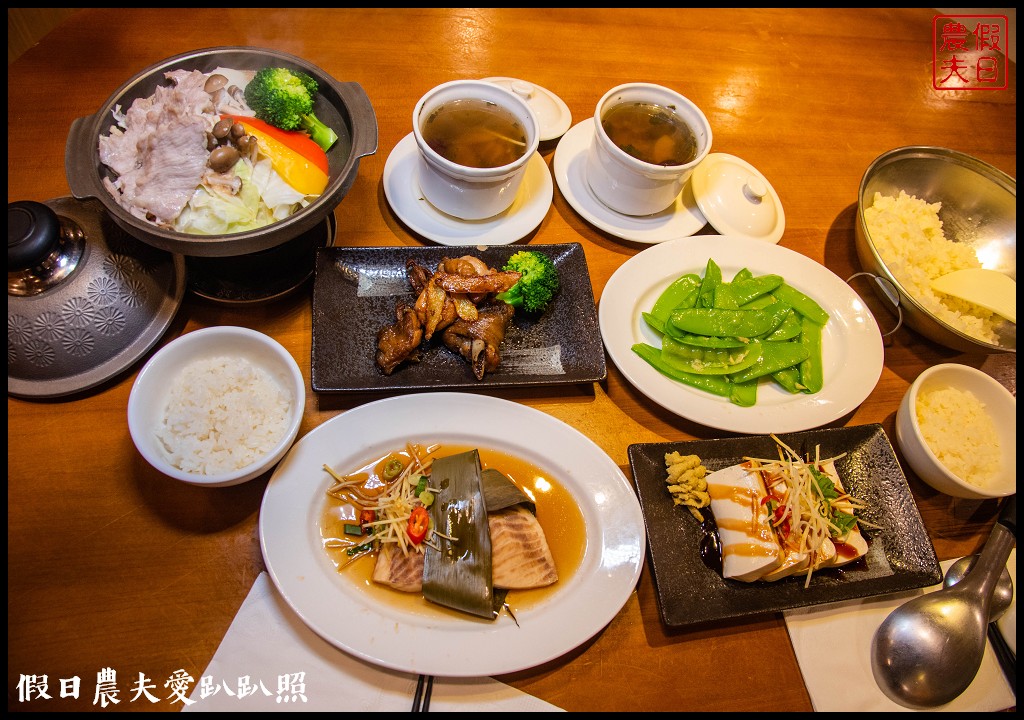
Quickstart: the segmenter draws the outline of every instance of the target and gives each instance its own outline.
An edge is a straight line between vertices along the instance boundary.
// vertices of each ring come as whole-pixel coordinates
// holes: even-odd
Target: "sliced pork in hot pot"
[[[203,88],[205,75],[197,71],[174,71],[166,74],[176,84],[158,87],[152,96],[135,101],[124,115],[124,129],[114,126],[109,135],[101,136],[99,143],[100,160],[117,174],[116,180],[104,179],[105,185],[122,206],[134,215],[169,228],[202,180],[208,161],[207,133],[211,128],[214,108],[211,97]]]

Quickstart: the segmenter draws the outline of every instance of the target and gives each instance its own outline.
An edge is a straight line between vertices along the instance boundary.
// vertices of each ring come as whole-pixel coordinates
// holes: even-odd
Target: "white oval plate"
[[[640,504],[627,478],[604,451],[577,430],[540,411],[510,401],[466,393],[427,393],[383,399],[360,406],[326,421],[297,442],[270,479],[262,503],[259,523],[261,546],[268,572],[283,598],[311,629],[335,646],[362,659],[395,670],[439,676],[468,677],[504,674],[532,667],[563,655],[597,634],[615,617],[635,588],[647,546]],[[437,442],[486,447],[521,457],[549,471],[576,498],[585,521],[586,547],[580,567],[541,603],[516,613],[519,627],[505,612],[492,622],[466,615],[418,614],[395,605],[369,604],[366,590],[339,574],[322,547],[318,524],[330,478],[322,468],[325,463],[335,468],[354,468],[408,442]]]
[[[644,250],[620,266],[606,284],[599,303],[599,324],[606,350],[617,367],[638,390],[664,408],[700,424],[730,432],[754,434],[796,432],[823,426],[854,410],[872,392],[880,376],[884,360],[882,337],[871,311],[849,285],[819,263],[789,249],[761,241],[725,236],[700,236],[667,242]],[[641,312],[649,311],[663,290],[682,274],[695,273],[703,277],[709,257],[715,260],[727,281],[745,267],[756,275],[775,273],[815,301],[831,315],[822,337],[824,387],[816,394],[790,394],[767,380],[759,384],[757,403],[752,407],[741,407],[724,398],[688,386],[664,376],[634,352],[631,347],[640,341],[660,348],[660,338],[644,322]]]
[[[418,177],[417,150],[413,134],[409,133],[395,147],[386,161],[383,177],[384,192],[390,205],[400,220],[414,232],[441,245],[459,246],[503,245],[513,243],[529,234],[542,222],[547,213],[553,199],[553,182],[546,163],[538,152],[528,162],[525,175],[516,197],[509,209],[492,218],[476,221],[461,220],[437,210],[422,196]]]

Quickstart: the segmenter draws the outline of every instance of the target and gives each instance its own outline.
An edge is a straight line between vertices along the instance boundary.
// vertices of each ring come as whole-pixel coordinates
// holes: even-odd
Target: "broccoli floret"
[[[245,88],[244,97],[257,118],[283,130],[304,130],[325,152],[337,141],[338,136],[332,129],[320,121],[313,112],[314,99],[318,91],[318,84],[316,80],[304,72],[283,68],[266,67],[259,70]]]
[[[529,312],[540,312],[546,309],[560,287],[560,281],[557,267],[548,255],[538,251],[524,250],[513,254],[505,264],[502,270],[520,272],[522,276],[517,283],[505,292],[497,294],[497,298],[517,308],[521,308]]]

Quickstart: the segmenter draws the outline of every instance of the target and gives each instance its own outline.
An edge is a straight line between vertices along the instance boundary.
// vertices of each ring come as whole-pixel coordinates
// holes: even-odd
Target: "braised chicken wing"
[[[399,365],[407,360],[417,360],[423,337],[423,326],[416,311],[403,301],[396,308],[396,322],[383,328],[378,332],[376,362],[379,368],[388,376]]]
[[[441,337],[446,346],[458,352],[470,363],[475,376],[480,381],[487,372],[495,371],[500,362],[499,347],[503,341],[509,324],[514,314],[514,307],[501,301],[496,301],[478,306],[478,318],[473,321],[458,319],[446,329]]]

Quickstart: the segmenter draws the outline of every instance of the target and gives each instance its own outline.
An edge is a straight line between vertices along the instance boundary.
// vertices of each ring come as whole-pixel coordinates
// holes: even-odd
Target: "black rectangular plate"
[[[939,583],[942,577],[937,557],[904,475],[882,426],[875,424],[777,435],[785,444],[803,455],[819,446],[822,458],[847,454],[835,463],[845,489],[868,506],[857,515],[880,529],[861,528],[869,543],[869,554],[849,566],[816,571],[805,589],[805,573],[772,582],[744,582],[726,579],[702,560],[699,549],[703,530],[687,508],[675,505],[666,487],[665,453],[699,456],[709,473],[740,463],[746,457],[778,458],[776,442],[768,435],[699,441],[633,444],[627,450],[645,521],[649,552],[663,623],[674,628],[915,589]],[[700,512],[713,518],[709,507]]]
[[[605,380],[607,370],[590,276],[582,246],[578,243],[528,246],[550,256],[559,270],[561,289],[551,304],[541,315],[530,315],[518,309],[501,346],[501,361],[497,369],[477,381],[468,362],[435,337],[425,345],[419,362],[402,364],[387,376],[375,364],[377,332],[395,321],[395,308],[398,300],[415,301],[415,295],[405,275],[406,260],[412,259],[433,271],[444,257],[477,256],[490,267],[501,268],[513,253],[526,249],[522,245],[490,246],[484,249],[457,247],[331,247],[318,250],[313,293],[311,383],[315,392],[336,392],[509,387],[589,383]]]

